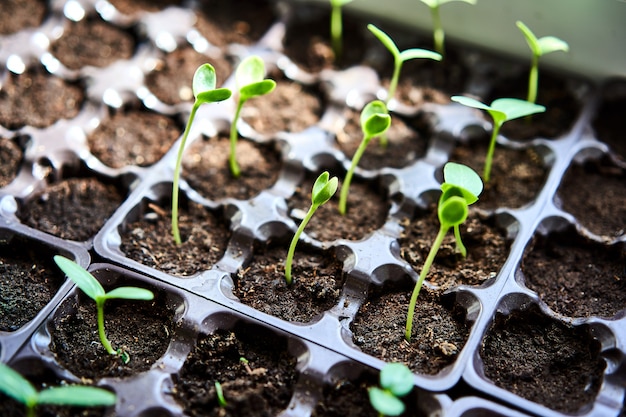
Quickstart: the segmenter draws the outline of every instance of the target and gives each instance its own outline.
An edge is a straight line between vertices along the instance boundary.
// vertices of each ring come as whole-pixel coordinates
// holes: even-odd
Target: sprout
[[[347,199],[351,180],[355,169],[367,146],[372,138],[384,134],[391,124],[391,118],[384,103],[379,100],[374,100],[366,105],[362,111],[360,117],[361,126],[364,136],[362,141],[354,155],[349,169],[344,180],[341,191],[339,205],[339,211],[342,215],[346,213],[347,205]]]
[[[196,113],[201,104],[222,101],[228,99],[232,93],[229,89],[225,88],[216,89],[216,76],[214,67],[207,63],[200,66],[195,72],[192,83],[192,88],[195,99],[179,148],[174,173],[172,196],[172,234],[177,245],[182,244],[178,224],[179,181],[183,154],[187,138]]]
[[[490,106],[472,98],[461,96],[452,96],[451,100],[469,107],[485,110],[492,116],[494,123],[490,142],[485,162],[483,174],[483,178],[485,182],[489,182],[492,161],[498,134],[502,125],[507,121],[545,111],[545,107],[527,101],[511,98],[502,98],[494,100]]]
[[[236,88],[239,95],[236,112],[231,126],[230,135],[230,149],[229,162],[231,174],[237,179],[240,175],[240,170],[236,160],[236,146],[238,135],[237,128],[237,124],[243,105],[248,99],[270,93],[276,86],[276,81],[269,79],[264,79],[265,75],[265,67],[264,62],[259,56],[253,55],[242,60],[237,69],[235,75]]]
[[[222,386],[220,382],[216,381],[215,381],[214,385],[216,390],[216,394],[218,401],[219,406],[223,408],[227,406],[227,403],[225,399]]]
[[[330,32],[332,49],[336,60],[340,59],[342,52],[342,34],[343,30],[342,26],[342,7],[346,4],[351,2],[354,0],[330,0],[331,7],[331,11]]]
[[[62,256],[56,255],[54,260],[63,272],[88,296],[96,302],[97,314],[98,331],[101,343],[109,354],[121,354],[127,363],[129,358],[119,350],[117,351],[113,349],[109,340],[107,339],[104,327],[104,305],[107,299],[153,300],[154,294],[150,291],[146,289],[134,287],[119,287],[112,290],[107,293],[102,286],[93,275],[82,267],[71,260]]]
[[[534,103],[536,102],[538,86],[538,64],[540,56],[553,52],[560,51],[569,52],[569,45],[564,41],[553,36],[548,36],[540,38],[537,38],[531,30],[520,20],[515,23],[525,37],[532,54],[531,65],[529,77],[527,101]]]
[[[457,251],[465,258],[467,251],[461,240],[459,227],[466,219],[468,215],[468,206],[476,202],[483,188],[483,184],[478,174],[470,168],[461,164],[450,162],[445,165],[443,170],[444,182],[441,186],[442,193],[438,203],[438,216],[440,223],[440,228],[437,236],[430,250],[419,277],[416,283],[410,300],[406,324],[405,339],[410,342],[414,312],[419,292],[445,236],[450,228],[453,228]]]
[[[52,387],[48,387],[38,392],[30,382],[12,368],[0,363],[0,392],[1,392],[26,406],[26,417],[35,417],[35,408],[39,405],[60,405],[74,407],[89,407],[110,406],[116,404],[116,395],[113,393],[104,389],[94,387],[74,385]]]
[[[443,4],[448,3],[454,1],[462,1],[471,4],[476,4],[476,0],[420,0],[425,4],[430,7],[433,23],[433,30],[434,46],[435,50],[443,56],[445,53],[445,49],[444,44],[445,34],[442,26],[440,17],[439,12],[439,7]]]
[[[388,363],[380,371],[380,388],[376,387],[372,387],[368,389],[368,393],[371,405],[382,415],[389,416],[397,416],[401,414],[405,411],[405,406],[400,397],[404,397],[412,391],[414,384],[413,375],[406,365],[399,363]]]
[[[293,237],[289,249],[285,263],[285,276],[288,286],[292,283],[291,269],[296,246],[300,236],[306,226],[319,206],[323,205],[330,200],[337,190],[338,185],[338,181],[337,177],[334,177],[329,180],[329,174],[326,170],[318,177],[313,186],[311,200],[312,200],[312,204]]]

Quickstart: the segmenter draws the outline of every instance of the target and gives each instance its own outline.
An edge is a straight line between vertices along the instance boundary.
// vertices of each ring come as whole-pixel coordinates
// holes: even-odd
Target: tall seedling
[[[539,58],[544,55],[552,52],[561,51],[565,52],[569,51],[569,46],[565,41],[553,36],[548,36],[540,38],[537,38],[531,30],[521,21],[517,21],[516,24],[524,36],[532,54],[528,85],[527,102],[536,103],[538,88],[538,68]]]
[[[274,90],[276,86],[276,81],[269,79],[264,79],[265,75],[265,68],[264,61],[258,56],[254,55],[248,57],[241,61],[235,73],[236,89],[238,93],[238,99],[237,106],[230,132],[230,145],[229,164],[231,173],[234,178],[239,178],[241,172],[236,160],[236,145],[238,137],[237,125],[242,107],[247,100],[251,98],[267,94]]]
[[[469,211],[468,206],[476,202],[483,188],[482,180],[473,170],[465,165],[449,162],[443,168],[444,182],[441,186],[442,193],[438,203],[438,216],[440,223],[440,229],[426,259],[418,279],[413,290],[409,306],[405,330],[405,339],[410,342],[412,330],[414,312],[419,292],[430,269],[437,253],[449,229],[453,228],[457,251],[465,258],[467,251],[461,240],[459,226],[466,220]]]
[[[228,99],[232,93],[230,89],[224,88],[216,89],[216,74],[213,66],[207,63],[200,66],[195,73],[192,82],[192,88],[195,99],[195,101],[188,119],[179,148],[174,173],[172,195],[172,214],[171,227],[175,242],[178,246],[182,243],[178,224],[178,218],[179,184],[183,154],[190,129],[198,109],[204,103],[218,102]]]
[[[354,0],[330,0],[331,10],[330,29],[331,45],[336,62],[341,59],[343,45],[343,36],[342,7]]]
[[[433,30],[434,48],[441,56],[445,55],[445,33],[442,25],[440,16],[439,11],[440,6],[446,3],[457,1],[461,1],[470,4],[476,4],[476,0],[420,0],[425,4],[430,7],[433,24]]]

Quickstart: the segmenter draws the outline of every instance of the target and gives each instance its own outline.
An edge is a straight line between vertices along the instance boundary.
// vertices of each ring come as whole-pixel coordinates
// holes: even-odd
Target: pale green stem
[[[26,414],[25,412],[26,417],[34,417],[36,416],[35,411],[36,405],[32,405],[34,406],[27,406],[26,409]]]
[[[494,122],[493,131],[485,161],[485,164],[483,174],[483,179],[485,183],[489,182],[491,169],[492,166],[493,156],[495,149],[498,135],[500,129],[502,125],[502,122]]]
[[[331,43],[333,52],[335,56],[335,61],[337,61],[341,58],[342,50],[342,13],[341,6],[332,6],[331,11]]]
[[[303,231],[306,226],[319,206],[319,205],[312,204],[309,210],[304,218],[300,224],[292,240],[290,245],[285,263],[285,276],[287,284],[291,286],[292,280],[292,274],[291,274],[293,258],[295,253],[296,246]]]
[[[104,322],[104,306],[105,300],[101,299],[96,301],[97,309],[97,320],[99,336],[102,344],[106,350],[110,354],[116,354],[116,351],[112,347],[110,342],[107,338],[105,331]]]
[[[340,214],[345,215],[347,210],[347,199],[350,185],[354,171],[359,161],[364,153],[367,146],[372,137],[373,136],[368,136],[370,137],[365,137],[359,146],[352,159],[351,165],[347,173],[341,188],[340,198],[339,205],[339,210]]]
[[[439,6],[431,8],[431,12],[433,23],[433,34],[435,51],[444,56],[445,54],[445,49],[444,44],[445,34],[441,22],[439,11]]]
[[[231,127],[230,134],[230,145],[229,164],[231,173],[234,178],[239,178],[241,173],[238,165],[236,159],[236,147],[238,136],[237,124],[240,114],[242,108],[245,101],[240,98],[238,102],[237,108],[235,114]]]
[[[178,152],[174,173],[172,193],[172,208],[171,212],[172,216],[171,223],[172,232],[176,244],[179,245],[182,243],[179,230],[178,219],[179,183],[181,172],[183,154],[185,147],[186,141],[188,137],[192,123],[195,117],[196,112],[200,105],[200,102],[195,102],[190,114],[180,145]]]
[[[533,55],[529,75],[529,80],[527,100],[529,102],[534,103],[536,102],[538,87],[538,64],[539,56],[534,54]]]
[[[467,256],[467,251],[461,239],[460,230],[460,225],[454,225],[454,234],[456,243],[456,247],[458,251],[462,254],[463,258]]]
[[[435,258],[438,251],[449,228],[441,225],[437,236],[432,246],[425,262],[422,270],[413,290],[409,305],[406,324],[405,339],[410,342],[411,337],[414,313],[419,292]]]

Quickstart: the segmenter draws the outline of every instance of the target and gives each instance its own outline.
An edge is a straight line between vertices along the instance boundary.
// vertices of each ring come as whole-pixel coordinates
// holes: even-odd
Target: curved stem
[[[366,148],[371,139],[371,135],[370,137],[364,137],[364,138],[359,146],[352,159],[351,165],[347,173],[341,188],[340,198],[339,205],[339,210],[340,214],[345,215],[347,208],[347,199],[350,185],[351,181],[354,171]]]
[[[295,253],[296,246],[303,231],[306,226],[312,217],[319,205],[312,204],[312,205],[304,218],[300,224],[296,232],[293,237],[290,245],[285,263],[285,278],[288,285],[291,285],[292,281],[291,271],[292,267],[293,258]]]
[[[182,243],[178,224],[178,212],[179,190],[179,182],[181,173],[182,159],[186,143],[196,112],[200,105],[200,103],[196,101],[192,109],[179,147],[174,173],[172,192],[171,227],[175,242],[178,246]]]
[[[435,258],[438,251],[449,228],[441,225],[437,236],[431,248],[412,293],[409,305],[405,330],[405,339],[410,342],[413,322],[414,312],[419,292]]]
[[[229,164],[231,173],[234,178],[239,178],[241,173],[238,165],[236,159],[236,147],[238,136],[237,124],[240,114],[242,108],[245,101],[240,98],[237,107],[233,121],[231,125],[230,136],[230,143]]]
[[[109,354],[116,354],[116,351],[112,347],[110,342],[107,338],[105,331],[104,324],[104,307],[105,299],[101,299],[96,301],[97,311],[97,317],[98,331],[101,342],[104,347]]]
[[[467,252],[466,248],[461,239],[460,230],[460,225],[454,225],[454,234],[456,243],[456,247],[458,251],[462,254],[463,258],[467,256]]]
[[[488,150],[485,161],[484,171],[483,172],[483,179],[485,183],[489,182],[491,169],[492,166],[493,156],[500,128],[502,126],[502,122],[494,122],[493,130]]]

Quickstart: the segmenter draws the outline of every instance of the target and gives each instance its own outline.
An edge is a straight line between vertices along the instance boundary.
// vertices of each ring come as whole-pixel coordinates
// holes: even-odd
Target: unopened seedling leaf
[[[380,386],[387,389],[397,397],[402,397],[408,394],[414,387],[414,375],[406,365],[399,363],[389,363],[382,368],[380,374]]]
[[[363,133],[367,138],[377,136],[385,132],[389,127],[391,122],[391,118],[388,113],[386,106],[382,101],[376,100],[367,104],[360,115],[360,119]]]
[[[468,204],[472,204],[477,200],[483,189],[483,183],[478,174],[470,168],[461,164],[451,162],[444,165],[444,184],[442,184],[442,189],[444,192],[452,186],[458,187],[462,192]]]
[[[334,177],[329,180],[329,173],[326,171],[319,176],[314,185],[312,189],[312,203],[317,206],[324,204],[332,198],[336,191],[338,187],[338,178]]]
[[[381,415],[390,416],[400,416],[405,410],[405,405],[401,400],[388,391],[375,387],[371,387],[368,391],[369,398],[372,405]]]

